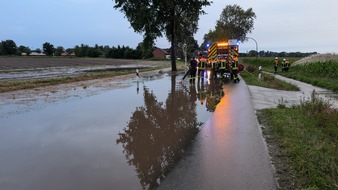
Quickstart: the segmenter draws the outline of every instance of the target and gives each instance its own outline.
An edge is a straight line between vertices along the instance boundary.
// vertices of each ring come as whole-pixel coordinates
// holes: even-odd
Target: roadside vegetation
[[[254,61],[256,62],[247,61],[247,59],[244,59],[243,63],[245,67],[245,70],[241,72],[241,75],[248,85],[252,85],[259,86],[267,88],[271,88],[280,90],[295,91],[299,91],[299,88],[296,86],[276,78],[272,75],[264,73],[261,73],[261,77],[259,80],[259,65],[263,64],[257,64],[257,60]],[[267,64],[267,60],[269,59],[262,59],[261,61],[265,64]],[[264,67],[263,65],[263,68],[264,72],[265,71]]]
[[[330,104],[319,98],[317,98],[314,91],[311,100],[302,100],[299,105],[295,105],[289,108],[282,106],[275,108],[259,110],[257,114],[259,122],[264,125],[263,132],[266,140],[269,145],[269,150],[276,169],[276,173],[281,189],[298,189],[329,190],[338,189],[338,110],[331,108]]]
[[[279,57],[279,66],[277,74],[284,76],[320,87],[328,89],[333,91],[338,92],[338,60],[333,60],[310,62],[305,63],[301,64],[298,64],[294,66],[292,64],[299,60],[301,58],[289,58],[291,65],[288,72],[281,72],[281,61],[283,58]],[[243,63],[246,67],[249,72],[253,72],[255,75],[255,71],[258,71],[258,67],[262,65],[262,70],[268,72],[273,73],[274,71],[273,64],[275,59],[271,57],[269,58],[244,58]],[[252,85],[257,85],[256,83]]]
[[[290,71],[286,73],[282,73],[281,75],[291,78],[320,87],[328,89],[333,91],[338,92],[338,61],[326,61],[324,62],[315,62],[296,65],[292,67],[291,67]]]
[[[276,169],[277,180],[281,189],[306,189],[317,190],[328,189],[326,190],[338,189],[338,110],[332,107],[330,103],[318,98],[314,90],[310,99],[305,99],[301,100],[299,105],[295,105],[288,107],[281,102],[276,108],[265,109],[257,111],[257,116],[259,121],[263,126],[263,134],[269,146],[269,151]],[[334,61],[318,62],[301,64],[292,66],[287,73],[282,73],[280,67],[276,74],[278,74],[318,86],[336,91],[337,93],[338,77],[338,62]],[[241,74],[247,83],[252,85],[265,86],[264,82],[271,83],[270,78],[263,75],[262,82],[257,82],[258,74],[258,67],[262,66],[264,71],[269,72],[273,72],[273,58],[245,58],[243,62],[248,72],[242,72]],[[268,87],[281,89],[274,85],[268,84]],[[299,59],[291,58],[291,64]]]

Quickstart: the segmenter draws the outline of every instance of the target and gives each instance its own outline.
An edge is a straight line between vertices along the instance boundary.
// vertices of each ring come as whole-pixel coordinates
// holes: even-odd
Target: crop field
[[[284,58],[279,58],[279,67],[276,73],[293,79],[294,79],[320,87],[328,89],[333,91],[338,92],[338,59],[334,56],[325,55],[325,56],[319,54],[319,55],[307,57],[302,59],[296,58],[290,58],[291,66],[288,72],[281,72],[281,60]],[[274,58],[257,58],[259,59],[251,58],[246,58],[242,60],[246,67],[246,68],[250,68],[252,72],[257,71],[259,66],[262,66],[263,70],[269,72],[275,72],[273,67],[274,63]]]

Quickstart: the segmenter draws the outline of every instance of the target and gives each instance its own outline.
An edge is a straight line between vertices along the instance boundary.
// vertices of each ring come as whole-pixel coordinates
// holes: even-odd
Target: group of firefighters
[[[223,56],[218,59],[213,59],[209,60],[204,57],[206,56],[200,56],[198,60],[194,57],[193,57],[190,62],[190,71],[189,69],[190,75],[190,82],[194,82],[196,77],[200,80],[204,80],[204,77],[207,77],[217,79],[219,74],[220,79],[222,79],[226,78],[225,74],[228,73],[230,74],[230,77],[235,83],[240,81],[239,76],[238,78],[239,65],[237,60],[228,61],[224,56],[223,58]],[[208,75],[209,72],[209,77]]]
[[[290,59],[283,59],[282,64],[282,72],[286,72],[288,71],[290,66],[291,66],[291,64],[289,60]],[[274,63],[274,72],[276,73],[278,69],[278,64],[279,62],[278,57],[276,57]]]

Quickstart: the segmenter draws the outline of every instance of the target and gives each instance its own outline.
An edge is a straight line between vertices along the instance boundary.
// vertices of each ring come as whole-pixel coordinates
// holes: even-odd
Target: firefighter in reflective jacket
[[[204,77],[204,74],[206,69],[207,59],[203,56],[202,56],[199,61],[198,68],[198,78],[199,76],[198,80],[199,79],[201,78],[203,81]]]
[[[193,57],[190,62],[190,80],[191,84],[193,82],[195,82],[196,73],[197,69],[197,62],[195,58],[196,57]]]
[[[212,59],[214,60],[211,60],[210,64],[211,70],[210,78],[218,79],[217,78],[217,73],[218,65],[218,61],[216,59]]]
[[[278,57],[276,57],[274,63],[274,71],[276,74],[278,67]]]
[[[231,71],[232,77],[234,81],[234,83],[239,82],[240,80],[238,76],[238,61],[233,61],[232,65],[231,66]]]
[[[290,66],[290,62],[289,59],[286,59],[285,63],[286,65],[286,73],[288,71]]]
[[[223,78],[226,71],[227,64],[226,59],[222,56],[219,61],[219,66],[220,76],[221,80]]]

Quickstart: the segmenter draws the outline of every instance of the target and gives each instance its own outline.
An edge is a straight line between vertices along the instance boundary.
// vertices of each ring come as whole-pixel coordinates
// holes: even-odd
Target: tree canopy
[[[254,28],[254,20],[256,17],[256,15],[251,8],[244,10],[238,5],[227,5],[223,10],[220,16],[220,18],[217,22],[214,30],[210,30],[209,33],[204,36],[204,40],[213,42],[218,41],[224,41],[230,39],[236,39],[242,41],[246,41],[246,35],[251,32]]]
[[[51,56],[53,55],[55,50],[54,45],[50,44],[49,42],[45,42],[43,45],[43,51],[46,55]]]
[[[16,54],[17,50],[17,46],[15,42],[12,40],[4,40],[6,41],[1,41],[0,50],[0,55],[12,55]]]
[[[210,1],[206,0],[151,0],[147,1],[131,0],[115,0],[116,5],[113,8],[118,9],[126,15],[126,17],[135,31],[144,35],[144,46],[148,48],[152,47],[156,38],[165,35],[171,43],[171,47],[173,51],[171,51],[172,70],[176,72],[176,51],[177,41],[185,38],[180,34],[189,35],[194,34],[197,30],[197,24],[200,14],[205,14],[201,7],[210,5]],[[190,34],[185,31],[189,30]]]

